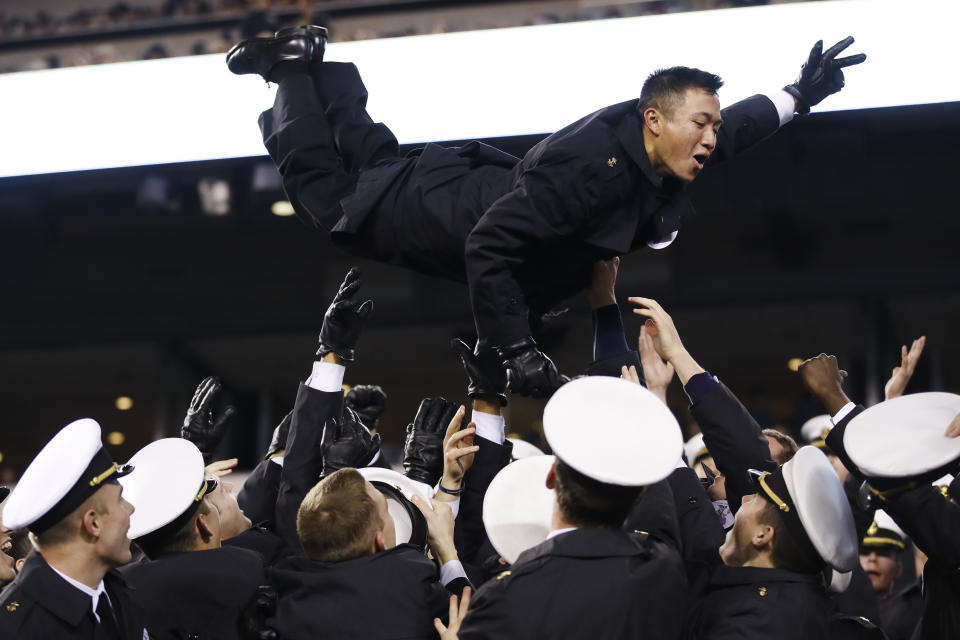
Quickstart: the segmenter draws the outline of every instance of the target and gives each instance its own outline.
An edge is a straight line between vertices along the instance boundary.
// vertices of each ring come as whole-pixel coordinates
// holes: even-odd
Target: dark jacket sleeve
[[[926,485],[883,498],[880,505],[913,541],[915,545],[941,568],[950,571],[960,568],[960,507],[948,500],[933,486]],[[865,410],[859,405],[831,430],[826,440],[828,447],[837,455],[852,474],[862,481],[870,481],[850,458],[844,447],[843,438],[846,429],[852,419]]]
[[[671,487],[666,479],[646,487],[642,500],[633,508],[624,525],[625,530],[645,532],[677,550],[681,550],[681,535]]]
[[[275,509],[282,471],[281,465],[268,459],[260,462],[246,480],[237,497],[238,503],[245,514],[255,523],[268,521],[272,522],[275,515]]]
[[[320,446],[324,423],[331,417],[340,418],[343,402],[343,392],[323,392],[301,384],[298,390],[288,437],[276,506],[276,531],[291,552],[302,552],[296,529],[297,514],[302,500],[317,482],[322,471],[323,461]]]
[[[486,558],[477,557],[482,547],[490,547],[484,544],[487,538],[482,519],[483,502],[486,491],[495,475],[510,462],[512,451],[512,444],[508,439],[501,445],[478,436],[474,442],[479,448],[473,464],[464,477],[464,489],[461,499],[455,530],[455,542],[459,556],[464,563],[481,564]]]
[[[551,158],[542,158],[538,164],[525,170],[511,190],[494,202],[473,228],[466,241],[465,259],[472,306],[480,340],[491,346],[501,346],[516,341],[531,334],[528,318],[529,310],[524,293],[515,274],[529,258],[575,234],[582,229],[588,218],[589,205],[585,190],[570,186],[580,184],[587,166],[582,160],[557,154]]]
[[[752,468],[764,471],[776,471],[777,465],[770,456],[769,444],[760,427],[742,404],[726,386],[719,382],[714,388],[692,405],[691,410],[704,436],[704,442],[719,470],[725,475],[727,498],[731,511],[735,513],[739,507],[742,496],[755,492],[747,477],[747,470]]]
[[[707,164],[715,164],[726,161],[769,136],[777,131],[780,122],[777,108],[769,98],[763,95],[755,95],[733,104],[720,112],[723,123],[718,134],[716,147]]]

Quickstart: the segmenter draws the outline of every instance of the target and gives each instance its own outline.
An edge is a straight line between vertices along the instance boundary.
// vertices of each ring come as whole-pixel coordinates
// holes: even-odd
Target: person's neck
[[[577,528],[578,525],[571,523],[564,519],[564,518],[560,511],[559,507],[555,502],[553,506],[551,521],[551,531],[556,531],[571,528]]]
[[[742,566],[746,567],[763,568],[777,568],[771,560],[769,555],[764,554],[760,554],[747,560]]]
[[[93,589],[98,587],[107,572],[111,567],[93,554],[87,544],[65,544],[40,550],[40,554],[49,565],[61,573]]]

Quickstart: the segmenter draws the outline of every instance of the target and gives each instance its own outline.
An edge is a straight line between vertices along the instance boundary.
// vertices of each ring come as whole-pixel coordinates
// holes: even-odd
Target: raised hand
[[[379,385],[355,385],[348,393],[344,402],[359,415],[363,422],[371,432],[376,430],[379,417],[384,413],[386,407],[387,395]]]
[[[469,398],[497,398],[501,406],[505,406],[507,402],[506,394],[507,378],[497,351],[491,348],[481,348],[478,343],[477,348],[472,348],[460,339],[452,339],[450,345],[460,359],[468,380],[468,386],[467,390]]]
[[[321,439],[321,451],[323,459],[322,477],[326,477],[343,468],[361,468],[370,464],[380,449],[380,434],[372,435],[355,412],[348,407],[344,407],[341,420],[331,418],[325,423]]]
[[[453,594],[450,598],[448,621],[448,625],[443,625],[439,618],[434,618],[434,625],[440,637],[440,640],[458,640],[458,633],[462,623],[468,612],[471,596],[471,587],[464,587],[462,594],[462,598],[458,604],[458,597]]]
[[[507,386],[512,393],[537,398],[549,397],[570,379],[560,374],[552,360],[538,349],[532,336],[511,344],[500,348],[498,352],[502,360],[502,366],[506,372]]]
[[[866,54],[858,54],[841,58],[835,57],[854,42],[854,37],[848,37],[829,48],[826,52],[822,52],[823,40],[818,41],[812,49],[806,62],[802,65],[799,78],[792,84],[783,88],[796,99],[798,113],[804,114],[809,113],[811,107],[818,104],[826,97],[841,90],[845,83],[842,69],[865,61]]]
[[[190,441],[201,451],[205,464],[209,464],[212,459],[213,453],[222,438],[228,423],[237,410],[232,406],[228,406],[218,418],[215,414],[214,408],[221,385],[219,378],[212,376],[205,379],[198,385],[183,422],[181,437]]]
[[[274,430],[272,435],[271,442],[264,457],[265,460],[284,451],[286,447],[286,444],[293,413],[291,410],[283,419]]]
[[[645,323],[641,328],[638,340],[638,351],[648,389],[659,397],[666,403],[666,391],[675,374],[674,366],[669,362],[664,361],[657,352],[654,342],[654,338]]]
[[[413,422],[407,426],[403,465],[406,476],[414,480],[433,486],[437,483],[443,470],[444,456],[444,439],[449,426],[458,412],[457,405],[441,397],[436,398],[427,398],[422,401]]]
[[[914,372],[925,345],[926,340],[925,336],[923,336],[913,341],[909,350],[905,344],[901,348],[901,365],[893,368],[891,376],[884,387],[886,400],[901,396]]]
[[[819,398],[831,415],[835,415],[849,400],[843,390],[843,381],[847,376],[847,372],[839,368],[836,356],[821,353],[817,356],[806,360],[799,366],[798,371],[805,387],[813,394]]]
[[[609,260],[594,261],[591,285],[586,291],[587,298],[592,308],[596,308],[616,303],[615,287],[620,261],[620,257],[615,257]]]
[[[325,314],[319,338],[320,345],[316,353],[319,358],[332,352],[343,361],[354,361],[356,356],[355,346],[363,326],[374,307],[372,299],[360,302],[355,297],[361,285],[359,268],[353,267],[349,271]]]
[[[460,489],[465,474],[472,465],[479,446],[474,445],[474,436],[476,432],[476,425],[472,422],[465,428],[461,429],[462,421],[465,414],[465,407],[461,405],[449,423],[443,440],[444,464],[440,486],[446,489],[453,490]],[[438,498],[444,499],[449,495],[440,491]],[[453,496],[448,496],[453,500]]]

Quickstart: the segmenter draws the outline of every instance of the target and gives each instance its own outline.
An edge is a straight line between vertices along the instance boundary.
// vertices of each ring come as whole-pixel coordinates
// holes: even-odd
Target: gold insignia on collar
[[[762,586],[758,587],[757,591],[760,596],[763,597],[767,594],[767,588]]]
[[[12,601],[6,605],[5,609],[9,612],[15,612],[20,605],[20,603],[16,601]]]
[[[616,157],[612,157],[607,160],[607,165],[610,167],[614,167],[617,163],[617,159]]]
[[[871,536],[875,536],[877,533],[879,528],[876,522],[875,521],[871,523],[871,524],[867,531],[867,535]]]
[[[513,573],[509,570],[505,570],[507,571],[504,571],[498,575],[496,577],[497,580],[501,580],[506,577],[512,574],[510,573]]]

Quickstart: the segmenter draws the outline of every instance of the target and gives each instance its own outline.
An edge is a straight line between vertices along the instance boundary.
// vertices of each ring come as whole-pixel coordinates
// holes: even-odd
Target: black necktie
[[[121,635],[112,609],[105,592],[100,594],[95,612],[100,619],[100,623],[96,625],[95,636],[96,640],[121,640]]]

